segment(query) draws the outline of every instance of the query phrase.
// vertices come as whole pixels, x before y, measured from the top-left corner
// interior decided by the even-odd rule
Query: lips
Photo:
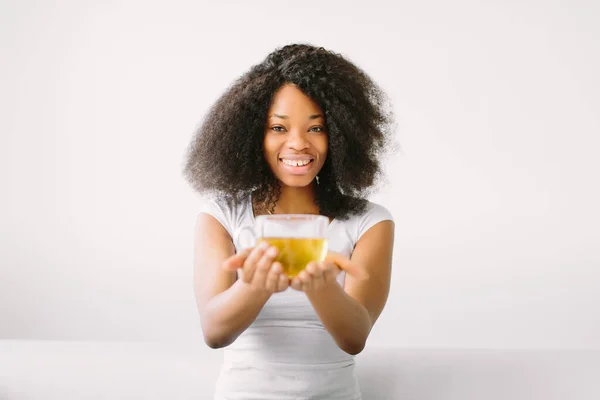
[[[305,155],[282,155],[279,159],[279,163],[284,170],[293,175],[303,175],[307,173],[312,167],[314,163],[315,159],[313,156]]]

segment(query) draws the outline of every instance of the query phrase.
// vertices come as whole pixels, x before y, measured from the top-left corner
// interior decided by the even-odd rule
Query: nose
[[[298,130],[291,130],[288,136],[287,143],[288,148],[297,151],[302,151],[308,148],[310,144],[306,137],[305,133]]]

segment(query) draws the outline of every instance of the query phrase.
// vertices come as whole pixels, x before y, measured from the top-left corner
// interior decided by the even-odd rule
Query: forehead
[[[322,113],[322,111],[316,102],[304,94],[304,93],[292,84],[285,85],[276,92],[270,109],[270,113],[285,114],[291,116],[296,115]]]

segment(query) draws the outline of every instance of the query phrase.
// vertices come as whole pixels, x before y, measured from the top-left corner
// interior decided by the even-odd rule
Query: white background
[[[308,42],[340,52],[358,64],[386,90],[395,106],[400,152],[387,162],[388,181],[373,199],[391,209],[397,224],[392,290],[386,308],[369,339],[371,343],[407,347],[600,349],[600,190],[598,185],[600,138],[600,7],[596,1],[370,1],[351,5],[346,1],[306,1],[289,4],[278,1],[105,1],[10,1],[0,2],[0,339],[199,341],[201,334],[192,289],[192,235],[199,199],[181,176],[184,154],[194,130],[209,107],[234,79],[277,47],[293,42]]]

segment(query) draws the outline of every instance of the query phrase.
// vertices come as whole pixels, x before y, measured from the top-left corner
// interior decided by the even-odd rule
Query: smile
[[[302,160],[294,159],[296,160],[282,158],[284,159],[280,159],[280,160],[283,164],[295,167],[300,167],[308,165],[309,163],[313,162],[313,159],[300,159]]]
[[[280,165],[285,171],[293,175],[303,175],[307,173],[312,168],[315,159],[311,157],[304,157],[300,158],[279,158]]]

